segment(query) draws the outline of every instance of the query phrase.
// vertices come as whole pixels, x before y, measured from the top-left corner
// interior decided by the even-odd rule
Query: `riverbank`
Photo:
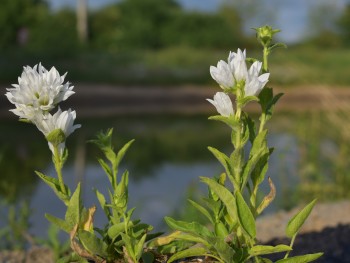
[[[118,115],[157,114],[161,113],[178,114],[188,114],[213,113],[213,107],[205,99],[212,98],[215,93],[220,90],[216,87],[187,85],[176,87],[138,87],[140,86],[129,87],[105,85],[77,84],[74,89],[76,94],[62,104],[62,108],[74,108],[78,113],[79,117],[87,118],[90,117],[106,117]],[[279,112],[294,112],[317,111],[326,109],[330,107],[350,104],[350,88],[344,87],[308,85],[291,88],[281,87],[274,88],[275,95],[280,92],[285,94],[275,108]],[[12,115],[8,110],[14,107],[7,100],[5,96],[0,96],[0,118],[4,119],[8,118]],[[247,105],[247,111],[252,112],[258,112],[259,108],[257,103],[251,103]],[[2,94],[6,94],[6,87],[1,87]]]

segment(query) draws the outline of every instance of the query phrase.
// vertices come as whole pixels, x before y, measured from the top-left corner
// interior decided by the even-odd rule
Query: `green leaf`
[[[232,193],[224,186],[218,183],[214,180],[206,177],[200,177],[201,181],[209,185],[210,189],[214,191],[219,197],[224,204],[226,208],[227,212],[232,219],[235,225],[237,222],[236,206],[236,202],[234,197]]]
[[[265,176],[268,169],[268,161],[271,154],[270,152],[263,154],[259,160],[255,165],[254,169],[251,172],[251,179],[253,183],[253,187],[256,188],[264,181]]]
[[[269,254],[283,252],[292,250],[290,246],[284,245],[271,246],[263,245],[256,245],[249,250],[249,254],[252,256],[264,255]]]
[[[176,253],[169,258],[167,262],[168,263],[170,263],[176,260],[189,257],[201,256],[206,254],[207,250],[205,248],[199,247],[193,247]]]
[[[226,173],[231,177],[233,176],[233,173],[230,165],[230,161],[229,157],[215,148],[211,147],[208,147],[208,149],[217,159],[222,165],[225,169]]]
[[[70,231],[75,225],[79,224],[80,220],[81,206],[81,198],[80,183],[79,183],[69,202],[65,216],[65,219],[67,223],[69,225]]]
[[[145,234],[140,238],[135,247],[135,256],[138,261],[141,257],[144,249],[145,239],[146,241],[147,234]]]
[[[114,239],[120,235],[120,234],[125,232],[126,224],[126,222],[120,222],[120,223],[112,225],[108,230],[107,232],[108,236],[112,239]],[[140,221],[128,221],[128,227],[127,225],[128,230],[130,228],[139,222]]]
[[[105,196],[96,189],[95,188],[95,193],[98,200],[100,204],[100,205],[108,219],[110,218],[110,210],[106,203],[106,201]]]
[[[253,215],[249,207],[246,203],[242,195],[239,191],[236,191],[236,201],[237,213],[240,225],[244,229],[246,233],[248,233],[251,238],[255,238],[256,236],[256,229],[255,220]]]
[[[49,214],[45,214],[45,216],[48,220],[49,221],[53,224],[55,225],[64,231],[68,233],[70,233],[71,229],[71,227],[69,225],[66,221],[56,217]]]
[[[79,230],[79,238],[82,244],[87,251],[94,255],[97,255],[104,258],[108,256],[107,250],[108,248],[107,244],[102,241],[102,240],[98,238],[92,233],[88,231],[83,230]]]
[[[98,161],[100,165],[103,169],[107,176],[111,184],[113,184],[113,175],[111,169],[107,163],[102,159],[98,159]]]
[[[306,263],[311,262],[317,259],[323,255],[323,253],[313,253],[315,254],[310,254],[299,256],[297,256],[289,258],[279,260],[274,263]]]
[[[131,140],[122,147],[118,152],[115,158],[112,163],[113,165],[113,171],[117,176],[118,170],[119,165],[125,154],[128,149],[135,140],[133,140],[135,139]],[[116,178],[115,179],[116,181]]]
[[[213,235],[213,233],[208,230],[208,228],[196,222],[192,222],[190,223],[182,221],[177,221],[169,217],[166,217],[164,218],[169,227],[173,229],[173,230],[177,230],[193,234],[193,235],[201,237],[212,237]]]
[[[291,238],[292,237],[297,234],[297,233],[300,229],[310,214],[316,202],[316,199],[315,199],[306,206],[289,221],[286,230],[286,235]]]
[[[235,262],[233,259],[235,252],[222,238],[212,238],[211,240],[210,238],[210,243],[216,251],[220,258],[221,259],[225,262]]]
[[[115,206],[119,209],[121,209],[124,211],[126,210],[128,202],[128,188],[129,176],[128,171],[125,171],[123,175],[122,176],[121,180],[117,186],[117,187],[115,190],[115,194],[113,198]]]
[[[205,208],[194,201],[190,200],[188,200],[194,207],[206,217],[207,217],[209,221],[213,224],[214,224],[214,220],[207,209],[205,209]]]
[[[258,97],[254,96],[246,96],[244,97],[238,101],[238,104],[241,105],[242,108],[248,103],[252,101],[257,101],[259,100]]]
[[[49,187],[53,189],[55,193],[61,201],[62,201],[67,205],[68,205],[70,192],[69,188],[65,185],[66,193],[67,191],[68,195],[66,195],[63,193],[62,193],[59,181],[56,178],[44,175],[43,173],[36,171],[35,172]]]
[[[236,130],[238,129],[240,125],[239,126],[239,121],[238,121],[232,116],[228,117],[220,115],[215,115],[217,116],[212,116],[207,119],[212,120],[220,121],[226,124],[234,130]]]

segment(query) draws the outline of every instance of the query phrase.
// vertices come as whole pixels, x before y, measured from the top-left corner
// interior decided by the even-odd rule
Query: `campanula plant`
[[[57,105],[75,93],[69,82],[63,84],[66,74],[61,76],[53,66],[48,72],[40,63],[32,68],[28,66],[24,68],[22,75],[18,79],[18,84],[14,84],[12,88],[7,89],[6,97],[16,106],[11,111],[19,117],[21,121],[32,123],[44,134],[52,154],[52,159],[57,177],[49,176],[37,171],[36,174],[54,191],[57,196],[67,207],[64,219],[58,218],[48,214],[44,215],[50,222],[69,234],[70,238],[70,247],[74,250],[72,254],[59,260],[58,262],[88,262],[88,260],[96,262],[114,262],[122,260],[129,262],[139,262],[142,256],[151,257],[144,250],[145,242],[159,234],[148,234],[154,227],[132,219],[133,209],[128,209],[128,189],[129,175],[126,170],[120,177],[118,168],[122,159],[133,140],[129,142],[117,152],[114,151],[112,143],[112,128],[105,133],[101,132],[93,142],[100,148],[106,158],[97,159],[110,181],[109,198],[105,198],[96,188],[95,192],[98,200],[107,218],[107,223],[102,229],[94,226],[93,220],[96,207],[85,208],[82,203],[80,185],[79,183],[73,193],[65,183],[62,173],[62,169],[68,157],[68,151],[66,147],[66,138],[82,125],[74,124],[76,117],[76,112],[72,110],[62,111]],[[56,113],[50,113],[57,108]]]
[[[268,26],[255,29],[257,38],[263,49],[263,57],[262,62],[252,58],[248,58],[246,50],[239,49],[235,52],[230,52],[227,61],[220,60],[216,66],[210,66],[210,75],[219,85],[222,91],[216,93],[213,99],[207,99],[216,109],[219,114],[208,119],[222,122],[231,129],[230,143],[233,151],[228,155],[213,147],[208,147],[209,150],[221,164],[224,172],[218,178],[201,177],[201,181],[208,186],[208,195],[203,198],[203,205],[190,200],[191,204],[207,219],[210,226],[204,225],[197,222],[183,222],[166,216],[165,220],[169,227],[176,231],[167,236],[159,238],[153,242],[154,246],[173,247],[177,252],[170,257],[168,263],[183,258],[197,256],[204,256],[210,261],[216,261],[224,263],[235,262],[273,262],[265,256],[272,253],[285,253],[277,263],[296,262],[310,262],[320,257],[322,253],[310,254],[302,256],[290,257],[290,252],[293,248],[293,244],[299,230],[309,215],[315,203],[315,199],[290,220],[286,228],[286,234],[291,240],[290,245],[279,245],[275,246],[259,245],[257,239],[256,219],[274,199],[276,191],[273,181],[269,176],[267,179],[271,190],[262,199],[258,198],[259,186],[266,178],[269,160],[274,148],[269,148],[267,142],[268,129],[264,126],[271,119],[274,107],[282,94],[273,95],[273,89],[266,86],[270,77],[268,65],[268,56],[275,48],[285,46],[280,43],[272,44],[272,37],[280,30],[274,30]],[[245,106],[254,101],[260,104],[261,110],[259,120],[255,121],[245,110]],[[185,244],[183,249],[176,249],[180,241]],[[231,97],[235,98],[235,103],[231,102]],[[250,144],[249,151],[246,146]]]

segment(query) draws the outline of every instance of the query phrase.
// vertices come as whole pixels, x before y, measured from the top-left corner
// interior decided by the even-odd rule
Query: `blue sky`
[[[279,35],[281,40],[289,43],[296,42],[300,39],[309,34],[312,30],[309,25],[309,16],[310,12],[314,11],[322,5],[326,5],[329,11],[326,15],[330,17],[334,14],[340,12],[346,3],[350,1],[350,0],[177,0],[185,9],[192,10],[197,10],[209,12],[217,10],[223,2],[235,3],[239,6],[245,5],[247,3],[251,5],[251,7],[242,7],[241,11],[246,17],[245,26],[246,32],[252,32],[250,28],[267,24],[272,26],[275,28],[279,28],[283,31]],[[76,0],[48,0],[52,8],[55,9],[65,6],[69,6],[74,8],[76,4]],[[107,4],[115,2],[117,0],[88,0],[89,8],[95,9]],[[244,14],[252,9],[256,9],[254,14]]]

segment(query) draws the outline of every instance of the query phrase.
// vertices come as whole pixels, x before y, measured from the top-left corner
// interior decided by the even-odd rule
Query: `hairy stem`
[[[58,178],[61,190],[61,191],[64,195],[68,195],[68,194],[65,187],[62,174],[62,168],[63,164],[62,163],[62,159],[58,149],[58,146],[54,146],[54,162],[55,168]]]

